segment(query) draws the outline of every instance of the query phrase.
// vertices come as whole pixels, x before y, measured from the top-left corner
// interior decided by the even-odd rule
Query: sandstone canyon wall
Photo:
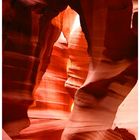
[[[32,135],[29,138],[29,133],[35,133],[41,130],[41,133],[46,133],[46,137],[51,140],[55,139],[70,140],[84,140],[88,139],[93,140],[110,140],[124,140],[135,139],[136,138],[125,130],[112,127],[116,114],[117,110],[119,106],[127,96],[137,82],[137,14],[132,14],[132,0],[119,1],[108,1],[106,2],[102,0],[96,1],[89,0],[69,1],[62,0],[58,1],[40,1],[34,5],[34,1],[27,0],[26,2],[14,0],[4,0],[3,3],[3,129],[14,139],[20,139],[24,135],[24,139],[43,139],[44,136],[37,137]],[[53,134],[57,136],[51,137],[47,131],[49,128],[53,130],[57,126],[61,132]],[[117,119],[114,126],[125,127],[120,125]],[[21,133],[19,132],[29,125],[29,128]],[[57,119],[62,121],[58,121],[50,122],[50,119]],[[74,100],[74,107],[71,113],[71,106]],[[133,8],[136,4],[136,1],[134,1]],[[61,138],[62,128],[64,131]],[[38,126],[41,124],[42,128]],[[137,91],[133,92],[137,94]],[[138,135],[130,131],[137,136]]]

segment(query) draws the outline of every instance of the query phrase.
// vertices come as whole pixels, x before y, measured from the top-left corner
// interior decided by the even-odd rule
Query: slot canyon
[[[123,0],[3,0],[2,3],[2,139],[5,140],[138,140],[138,0]]]

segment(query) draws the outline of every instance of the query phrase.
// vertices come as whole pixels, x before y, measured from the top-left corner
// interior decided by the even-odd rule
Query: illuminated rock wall
[[[49,10],[49,14],[45,14],[44,7],[47,4],[40,4],[36,6],[28,5],[28,3],[24,3],[20,1],[7,0],[3,2],[3,126],[7,133],[11,136],[18,135],[20,130],[29,125],[29,120],[27,114],[27,110],[30,104],[32,103],[33,99],[32,95],[37,87],[49,63],[51,53],[54,42],[58,39],[62,28],[60,20],[62,19],[58,12],[66,8],[61,8],[61,4],[57,3],[54,5],[50,3],[52,9],[58,6],[59,10],[54,12]],[[10,129],[12,127],[15,129]],[[57,16],[54,18],[52,17]],[[33,1],[27,1],[32,2]]]
[[[71,89],[76,89],[80,88],[80,87],[84,82],[86,78],[88,70],[89,62],[89,56],[87,52],[87,43],[83,32],[82,31],[80,24],[80,22],[79,15],[77,15],[74,21],[73,27],[70,33],[69,39],[68,42],[68,50],[69,58],[67,68],[67,73],[68,77],[66,82],[65,85],[67,87]]]
[[[30,108],[28,113],[30,117],[49,118],[58,118],[62,119],[64,116],[67,117],[70,111],[72,102],[73,99],[70,97],[74,97],[75,91],[83,84],[87,74],[89,62],[89,57],[87,51],[87,43],[83,32],[81,28],[78,14],[68,7],[64,12],[60,14],[63,18],[62,23],[63,27],[62,28],[62,32],[58,39],[54,44],[52,53],[49,66],[44,74],[40,84],[39,85],[34,94],[34,102],[32,106]],[[48,54],[47,52],[46,55]]]
[[[30,108],[28,113],[29,115],[29,117],[48,118],[55,118],[60,119],[67,118],[69,114],[71,106],[72,100],[72,99],[67,89],[64,85],[67,78],[67,74],[66,70],[68,58],[67,46],[67,42],[63,39],[65,39],[62,33],[61,35],[56,43],[54,44],[52,53],[50,61],[50,64],[47,69],[43,76],[38,88],[36,90],[34,93],[34,102],[32,106]]]
[[[136,21],[133,22],[131,29],[132,4],[130,0],[122,1],[109,1],[106,4],[103,0],[95,1],[89,0],[75,1],[73,0],[68,3],[64,0],[57,1],[55,0],[48,0],[48,3],[41,2],[33,6],[33,1],[28,0],[26,4],[18,1],[6,0],[3,4],[3,58],[3,129],[11,136],[19,135],[20,130],[29,125],[28,115],[31,119],[66,119],[69,115],[72,102],[72,97],[74,97],[74,108],[67,123],[64,120],[66,127],[63,125],[60,129],[65,129],[61,139],[68,140],[84,140],[88,138],[92,140],[111,139],[121,140],[128,139],[123,136],[128,132],[120,129],[111,130],[112,125],[118,108],[134,86],[137,81],[137,30]],[[80,14],[81,28],[77,23],[78,16],[68,8],[65,12],[64,10],[68,4]],[[35,127],[30,127],[31,132],[35,132],[36,124]],[[30,107],[27,117],[27,109],[33,100],[33,103]],[[31,121],[31,126],[34,126],[35,121]],[[37,120],[39,126],[42,121]],[[118,119],[116,124],[120,125]],[[86,52],[87,48],[90,55]],[[30,7],[27,3],[31,3]]]
[[[111,128],[118,108],[118,107],[129,93],[136,83],[137,79],[137,40],[135,37],[134,28],[131,29],[132,1],[119,2],[117,1],[110,1],[106,2],[101,0],[99,1],[84,0],[80,1],[82,12],[81,12],[75,8],[81,16],[83,25],[86,30],[86,36],[88,43],[89,50],[91,57],[92,61],[90,63],[88,74],[84,84],[77,90],[74,101],[74,108],[72,112],[67,125],[62,136],[62,140],[72,140],[77,139],[81,140],[85,138],[89,137],[89,139],[107,139],[106,135],[107,131],[104,131]],[[114,139],[124,139],[118,136]],[[112,138],[110,132],[110,139],[113,139],[113,135]]]

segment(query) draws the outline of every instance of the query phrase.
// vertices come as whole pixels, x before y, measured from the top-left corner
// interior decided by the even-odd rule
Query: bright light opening
[[[71,113],[74,107],[74,101],[71,106]]]

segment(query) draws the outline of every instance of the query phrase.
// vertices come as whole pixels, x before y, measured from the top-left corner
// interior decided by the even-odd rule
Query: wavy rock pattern
[[[84,82],[86,78],[88,70],[89,63],[90,59],[88,54],[87,51],[87,43],[83,32],[82,31],[80,24],[79,17],[77,14],[75,19],[72,30],[71,30],[68,42],[68,50],[69,58],[67,68],[67,73],[68,77],[66,82],[65,85],[67,87],[71,89],[76,89],[80,88],[80,87]]]
[[[17,128],[14,133],[18,133],[20,130],[29,125],[29,123],[27,115],[27,110],[28,106],[32,103],[32,99],[31,95],[34,85],[36,72],[37,74],[36,67],[38,66],[39,60],[35,54],[33,53],[36,51],[36,47],[32,45],[31,38],[31,34],[32,24],[31,17],[32,17],[30,9],[21,3],[17,1],[12,1],[6,0],[8,1],[4,1],[3,6],[4,12],[3,17],[4,15],[3,24],[3,78],[3,126],[8,132],[7,127],[7,123],[13,122],[19,120],[19,125],[20,124]],[[24,120],[21,124],[20,120],[24,119]],[[12,126],[10,127],[14,127],[14,125]]]
[[[138,138],[138,114],[137,116],[138,108],[138,84],[136,84],[134,88],[133,88],[129,94],[119,107],[117,112],[116,115],[113,125],[114,129],[116,127],[122,128],[125,128],[136,137],[137,140]]]
[[[74,100],[75,105],[70,117],[69,122],[66,127],[62,136],[62,140],[88,139],[88,138],[92,140],[97,138],[93,136],[92,131],[96,133],[100,140],[108,138],[98,135],[99,131],[110,129],[113,123],[118,107],[129,93],[135,84],[137,80],[137,64],[136,60],[137,54],[135,53],[133,55],[132,50],[136,52],[137,46],[132,40],[134,35],[131,31],[130,27],[132,11],[132,2],[128,0],[124,2],[113,1],[109,1],[106,4],[105,1],[86,1],[82,0],[84,1],[80,1],[82,13],[78,12],[82,17],[82,21],[85,26],[87,30],[86,34],[88,41],[88,45],[92,60],[89,68],[88,75],[85,82],[80,89],[78,89],[76,94]],[[82,135],[87,132],[89,137]],[[92,15],[93,19],[92,17],[88,15]]]
[[[83,140],[88,139],[111,140],[115,139],[122,140],[136,139],[125,130],[121,129],[109,130],[112,126],[117,110],[119,106],[127,96],[137,81],[137,29],[136,22],[134,20],[130,29],[132,12],[132,0],[118,1],[113,1],[109,0],[107,4],[104,0],[94,1],[90,0],[68,1],[62,0],[58,1],[54,0],[48,0],[47,3],[42,1],[36,5],[32,5],[32,1],[28,0],[28,6],[20,1],[6,0],[3,5],[3,15],[4,19],[3,34],[3,119],[3,127],[6,132],[16,140],[15,136],[19,135],[19,131],[29,125],[27,110],[34,97],[34,103],[31,107],[32,113],[28,113],[30,117],[46,118],[46,114],[51,116],[48,118],[54,118],[53,114],[54,114],[56,110],[59,111],[69,112],[72,100],[69,94],[70,91],[66,88],[64,86],[74,89],[70,94],[74,97],[74,91],[78,89],[75,95],[74,100],[75,105],[62,136],[62,140]],[[67,11],[62,12],[68,4],[80,15],[81,26],[85,36],[81,31],[80,27],[73,29],[73,22],[75,18],[75,13]],[[52,55],[52,62],[55,63],[59,60],[60,64],[57,68],[57,72],[51,72],[56,69],[56,65],[50,65],[51,71],[46,71]],[[64,33],[66,40],[55,43],[61,33],[61,29]],[[56,116],[62,118],[62,112]],[[86,51],[88,45],[89,58]],[[52,54],[52,48],[56,45],[54,51]],[[60,137],[61,132],[55,135]],[[51,75],[44,74],[45,71]],[[68,16],[68,20],[63,19]],[[88,40],[86,44],[85,38]],[[60,56],[64,56],[63,60]],[[66,71],[68,75],[68,79],[67,79]],[[48,110],[48,114],[44,111]],[[54,110],[53,113],[49,110]],[[44,112],[41,115],[40,111]],[[46,89],[47,85],[50,87]],[[34,96],[32,99],[32,92]],[[68,48],[66,48],[68,42]],[[41,82],[42,75],[43,78]]]
[[[57,14],[67,6],[61,7],[61,3],[56,3],[56,5],[50,4],[52,11],[49,11],[49,14],[45,14],[44,8],[42,4],[41,5],[31,6],[25,4],[27,4],[20,1],[6,0],[3,4],[3,25],[4,23],[3,30],[3,126],[6,131],[10,136],[14,135],[18,135],[20,130],[29,125],[29,122],[27,114],[27,110],[29,106],[33,102],[32,94],[38,86],[39,82],[47,67],[50,59],[50,55],[52,51],[53,44],[57,39],[60,34],[61,24],[60,20],[63,19]],[[11,130],[8,128],[16,126],[18,120],[20,125],[15,129]],[[60,7],[58,11],[53,12],[56,6]],[[43,11],[43,14],[39,13]],[[9,122],[11,124],[9,127]],[[57,16],[54,18],[52,17]]]
[[[46,71],[43,76],[42,80],[41,81],[33,96],[34,96],[34,102],[32,106],[30,108],[28,113],[29,117],[47,118],[57,118],[62,119],[63,117],[66,118],[68,117],[70,111],[72,100],[72,99],[69,94],[69,93],[65,87],[65,82],[67,78],[66,68],[68,59],[67,46],[67,44],[64,38],[62,33],[61,35],[56,43],[54,44],[52,53],[50,63]]]
[[[50,31],[50,33],[47,32],[47,36],[43,34],[43,37],[46,36],[44,44],[44,53],[42,56],[46,59],[42,59],[41,65],[43,65],[40,67],[41,71],[38,71],[37,81],[41,81],[38,87],[33,91],[35,91],[33,95],[34,97],[34,102],[32,106],[30,107],[29,112],[29,117],[50,118],[58,118],[62,119],[63,117],[66,118],[68,117],[71,107],[72,102],[72,98],[70,97],[68,89],[65,86],[65,82],[67,78],[67,73],[66,71],[69,54],[68,53],[67,43],[69,36],[72,24],[73,24],[73,19],[75,18],[76,14],[76,13],[71,10],[69,6],[65,11],[61,12],[57,17],[52,20],[53,26],[55,25],[58,29],[62,29],[62,31],[66,34],[61,33],[59,37],[53,46],[54,41],[53,43],[52,39],[53,40],[54,33],[55,34],[59,35],[60,34],[55,33],[56,28],[55,27],[53,31],[49,29],[51,28],[47,27]],[[45,60],[47,60],[50,59],[50,61],[49,65],[45,71]],[[43,21],[42,24],[42,28],[46,27]],[[42,73],[43,75],[44,73],[43,78],[42,77]],[[57,36],[55,39],[56,40]],[[52,43],[51,45],[49,44]]]

